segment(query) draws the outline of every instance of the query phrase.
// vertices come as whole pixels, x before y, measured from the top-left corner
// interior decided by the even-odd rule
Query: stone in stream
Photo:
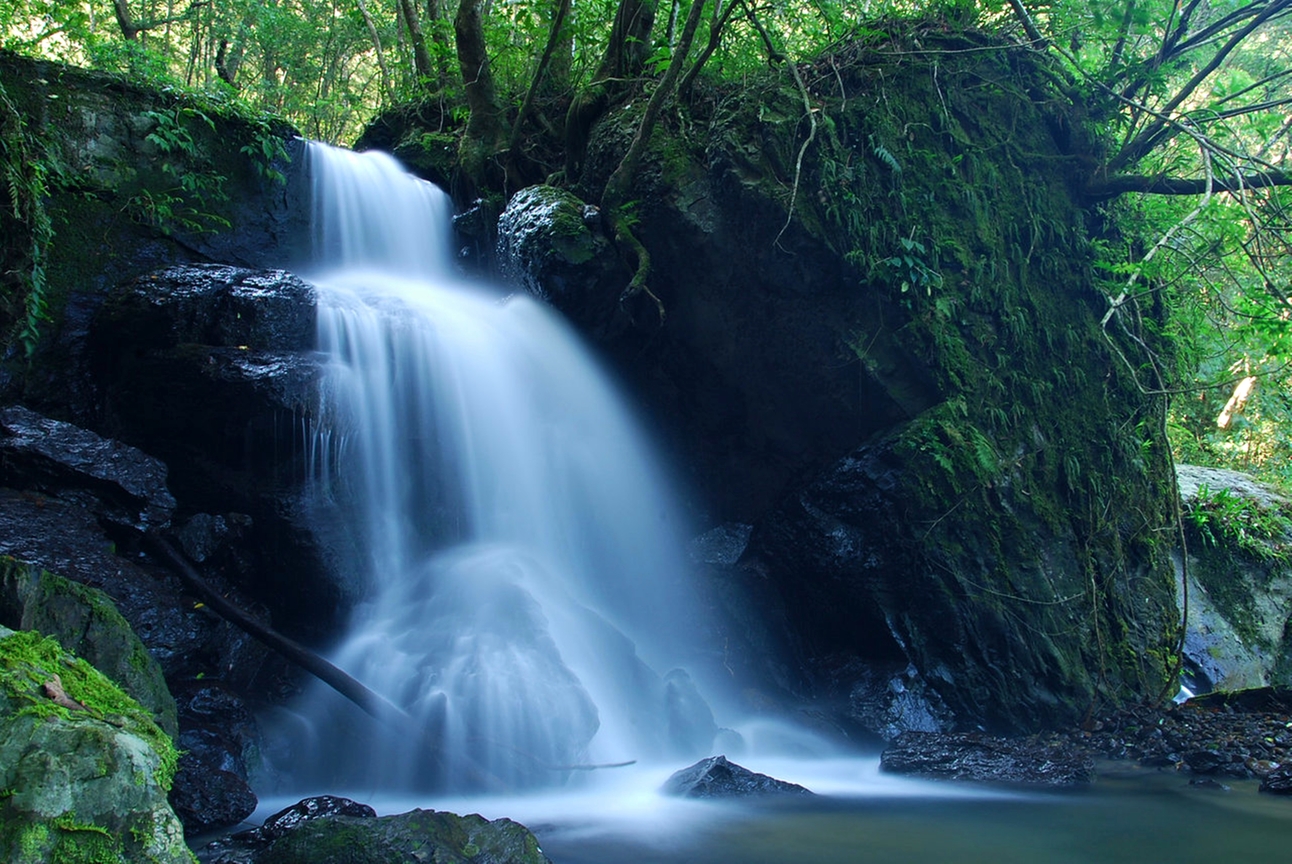
[[[777,795],[814,795],[811,791],[802,786],[754,772],[730,761],[723,755],[707,758],[675,773],[667,780],[661,790],[665,794],[678,797],[699,798],[726,798]]]

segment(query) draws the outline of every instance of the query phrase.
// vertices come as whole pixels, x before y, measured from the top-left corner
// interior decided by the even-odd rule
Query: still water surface
[[[806,785],[823,794],[807,800],[757,805],[683,801],[664,798],[653,792],[670,772],[642,770],[589,782],[585,790],[517,798],[369,799],[382,814],[419,807],[512,818],[533,828],[554,864],[958,864],[1173,864],[1292,861],[1292,799],[1258,794],[1255,781],[1228,781],[1229,791],[1188,786],[1188,775],[1139,769],[1119,764],[1101,766],[1100,779],[1091,789],[1059,793],[1011,792],[947,783],[920,782],[879,774],[874,758],[801,763],[763,762],[749,767]]]

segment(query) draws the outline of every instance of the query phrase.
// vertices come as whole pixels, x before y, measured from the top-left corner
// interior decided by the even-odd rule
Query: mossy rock
[[[194,859],[184,843],[182,827],[166,800],[173,776],[178,756],[170,739],[139,704],[88,663],[64,650],[55,640],[33,631],[17,632],[0,627],[0,858],[15,864],[60,864],[190,864]]]
[[[257,864],[417,864],[424,861],[439,864],[550,864],[532,833],[522,825],[506,819],[490,821],[478,815],[459,816],[451,813],[417,809],[404,814],[374,818],[336,816],[309,821],[278,840],[256,858]]]
[[[35,630],[54,636],[65,646],[111,679],[148,711],[164,732],[172,738],[178,734],[175,702],[166,685],[161,669],[104,592],[61,577],[10,557],[0,555],[0,623],[20,630]]]

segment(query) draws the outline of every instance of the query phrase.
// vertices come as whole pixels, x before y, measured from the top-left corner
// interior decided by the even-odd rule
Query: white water
[[[675,508],[644,442],[607,379],[558,317],[534,300],[467,283],[453,274],[448,196],[403,172],[389,156],[344,152],[315,143],[308,150],[313,185],[320,349],[329,355],[324,416],[315,441],[316,491],[348,508],[364,548],[370,594],[332,660],[412,716],[411,722],[374,724],[320,685],[299,707],[293,764],[316,766],[306,781],[379,791],[498,791],[565,784],[586,764],[672,759],[677,766],[710,753],[715,729],[707,706],[681,665],[697,655],[688,633],[698,628],[686,588]]]

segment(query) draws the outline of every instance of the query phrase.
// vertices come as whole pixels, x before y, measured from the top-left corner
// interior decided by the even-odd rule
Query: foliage
[[[52,224],[45,207],[45,200],[49,192],[50,174],[56,164],[47,157],[43,143],[30,133],[25,121],[0,83],[0,168],[3,172],[4,192],[8,196],[7,206],[18,226],[25,228],[24,248],[13,253],[23,264],[16,272],[17,286],[4,288],[0,295],[8,309],[3,317],[16,322],[14,336],[29,357],[39,341],[41,325],[50,320],[47,298],[46,263],[53,232]]]
[[[1223,489],[1213,491],[1203,485],[1198,491],[1196,498],[1187,509],[1186,517],[1206,545],[1213,546],[1235,545],[1256,559],[1286,561],[1292,556],[1292,520],[1277,509],[1267,508],[1250,499]]]

